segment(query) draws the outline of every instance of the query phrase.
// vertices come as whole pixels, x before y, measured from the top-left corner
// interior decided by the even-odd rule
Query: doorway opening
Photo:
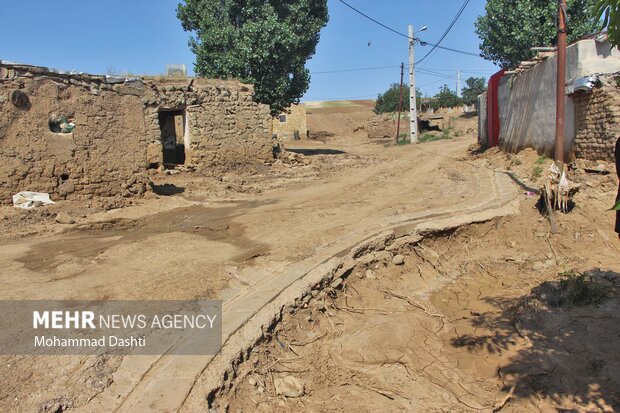
[[[159,123],[161,132],[161,136],[163,156],[163,161],[164,165],[181,165],[185,163],[186,157],[185,148],[186,150],[186,114],[185,110],[164,110],[159,112]]]

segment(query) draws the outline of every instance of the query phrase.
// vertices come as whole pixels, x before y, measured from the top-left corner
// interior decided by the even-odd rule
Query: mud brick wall
[[[198,171],[205,173],[215,173],[242,165],[273,163],[271,131],[271,118],[269,106],[255,103],[252,99],[253,87],[236,81],[226,81],[210,79],[190,79],[183,81],[167,81],[160,79],[146,82],[146,89],[144,100],[149,142],[148,164],[161,162],[161,136],[158,113],[167,110],[184,110],[186,118],[186,164],[195,165]]]
[[[238,82],[201,79],[170,80],[163,78],[125,78],[53,71],[46,68],[0,62],[0,203],[10,203],[12,194],[25,190],[51,193],[53,199],[87,199],[95,197],[139,196],[149,189],[148,167],[163,163],[162,140],[159,117],[160,111],[173,110],[183,111],[186,124],[185,164],[192,164],[202,173],[213,174],[247,164],[263,164],[272,162],[271,118],[268,106],[252,102],[253,87]],[[54,133],[49,123],[50,117],[65,115],[76,127],[69,133]]]
[[[53,194],[52,199],[121,196],[134,196],[146,192],[148,180],[145,173],[146,125],[144,119],[141,98],[134,95],[121,95],[114,90],[114,85],[104,83],[102,78],[77,75],[63,75],[46,72],[45,68],[10,66],[1,65],[0,70],[0,203],[10,203],[12,195],[20,191],[38,191]],[[72,133],[55,133],[50,130],[49,120],[52,115],[64,115],[72,119],[76,126]],[[15,102],[17,95],[22,97]]]
[[[369,139],[381,139],[386,138],[395,139],[396,135],[398,119],[396,113],[389,113],[391,114],[374,115],[367,121],[366,128]],[[401,114],[400,129],[401,134],[409,134],[409,120],[407,116]]]
[[[613,161],[615,144],[620,135],[620,89],[612,77],[603,77],[601,81],[601,87],[594,88],[591,93],[578,92],[573,95],[575,106],[575,131],[574,152],[576,157],[591,160],[600,160]]]
[[[290,140],[294,139],[295,130],[299,133],[299,138],[304,140],[307,136],[307,126],[306,109],[305,105],[302,104],[298,105],[293,105],[289,107],[287,112],[283,112],[278,116],[274,117],[272,125],[273,133],[283,140]]]

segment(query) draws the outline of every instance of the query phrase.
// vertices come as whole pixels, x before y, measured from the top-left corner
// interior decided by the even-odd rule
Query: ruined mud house
[[[148,169],[181,164],[192,165],[199,173],[214,174],[244,165],[269,163],[272,159],[272,119],[267,105],[257,104],[252,99],[253,87],[240,82],[192,78],[131,78],[58,71],[46,68],[0,61],[0,202],[9,203],[13,194],[24,190],[48,192],[56,199],[80,199],[98,196],[136,196],[149,190]]]
[[[292,105],[284,112],[273,118],[272,128],[275,135],[282,140],[299,140],[307,137],[307,125],[306,106],[303,104],[295,104],[297,105]]]

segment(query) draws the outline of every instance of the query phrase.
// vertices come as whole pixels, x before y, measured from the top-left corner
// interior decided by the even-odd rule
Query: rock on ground
[[[61,212],[56,216],[55,221],[61,224],[71,224],[75,223],[75,220],[68,214],[64,212]]]
[[[304,385],[301,381],[293,376],[287,376],[282,378],[275,378],[274,383],[276,394],[291,398],[296,398],[301,397],[305,394]]]
[[[399,254],[393,257],[392,262],[395,265],[403,265],[405,260],[404,261],[404,256]]]

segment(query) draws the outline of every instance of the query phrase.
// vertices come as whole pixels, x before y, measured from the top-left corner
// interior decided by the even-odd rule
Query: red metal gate
[[[498,87],[502,76],[504,76],[504,70],[502,69],[490,77],[488,84],[487,97],[487,126],[488,146],[493,147],[498,145],[499,141],[500,124],[498,102]]]

